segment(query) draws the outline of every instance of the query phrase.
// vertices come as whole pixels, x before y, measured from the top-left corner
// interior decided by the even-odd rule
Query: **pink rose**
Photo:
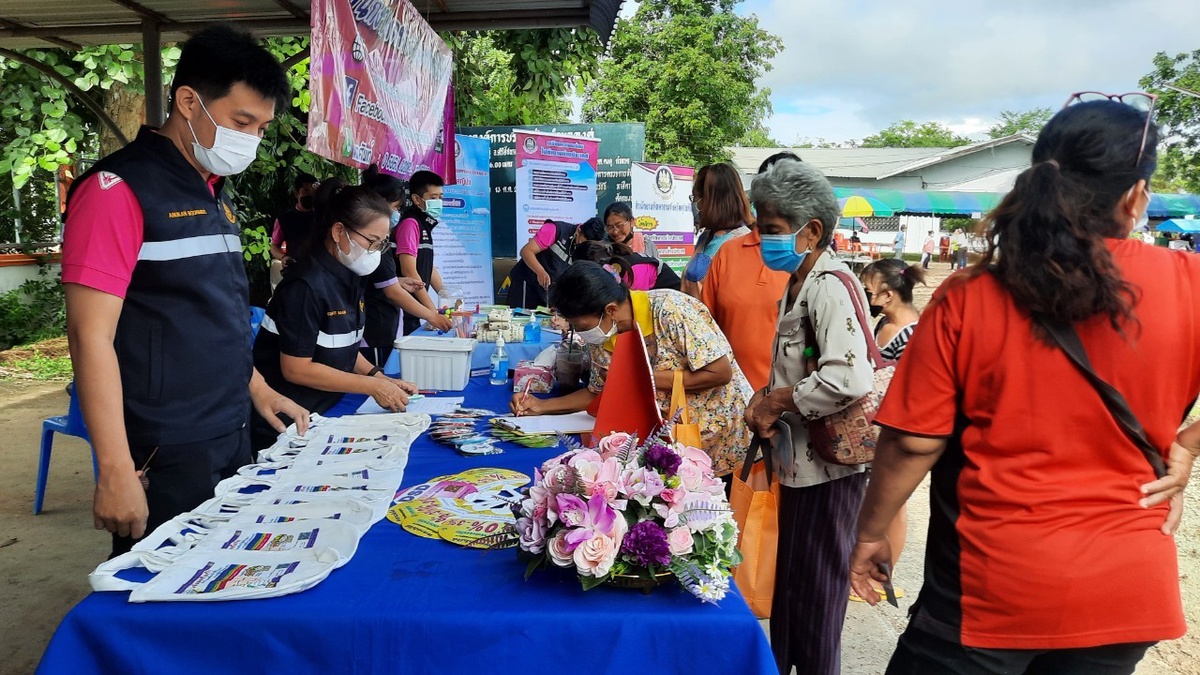
[[[602,534],[597,534],[577,547],[572,555],[578,573],[585,576],[603,577],[608,574],[617,555],[619,548],[618,542],[612,538]]]
[[[546,545],[546,549],[550,559],[553,564],[560,567],[569,568],[574,564],[572,552],[569,550],[569,546],[566,542],[566,537],[567,531],[564,529],[558,531],[554,536],[547,540]]]
[[[704,477],[705,473],[704,469],[693,462],[684,460],[680,466],[676,473],[680,480],[683,487],[689,491],[700,491],[704,485]]]
[[[519,544],[521,549],[536,554],[541,553],[544,549],[546,541],[545,534],[545,524],[538,518],[517,518],[516,526],[519,533]]]
[[[606,459],[611,457],[615,457],[630,441],[632,435],[622,432],[614,432],[599,441],[598,448],[601,456]]]
[[[674,556],[681,556],[689,554],[693,551],[693,538],[687,527],[678,527],[669,531],[668,536],[668,542],[670,553]]]
[[[625,492],[628,496],[644,506],[648,506],[653,499],[661,494],[665,487],[659,474],[652,469],[641,467],[624,472],[620,478]]]

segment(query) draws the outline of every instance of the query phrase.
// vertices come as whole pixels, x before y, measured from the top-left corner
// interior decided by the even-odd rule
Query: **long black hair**
[[[340,222],[349,228],[361,229],[371,217],[389,218],[392,210],[387,201],[373,190],[364,186],[347,185],[344,181],[335,178],[324,181],[315,195],[313,227],[303,242],[296,256],[297,260],[306,260],[323,247],[325,238],[335,223]]]
[[[600,264],[592,261],[582,260],[574,263],[551,285],[549,296],[550,304],[560,315],[568,320],[586,316],[600,316],[609,303],[622,303],[630,299],[630,292],[628,287]]]
[[[1125,104],[1104,100],[1071,105],[1057,113],[1042,130],[1033,149],[1033,165],[1018,176],[1013,189],[985,220],[991,244],[976,272],[992,271],[1020,309],[1034,316],[1072,322],[1082,321],[1103,313],[1117,331],[1133,319],[1132,308],[1137,300],[1137,290],[1123,279],[1106,245],[1106,239],[1123,236],[1127,224],[1116,221],[1113,214],[1122,197],[1142,179],[1148,182],[1156,167],[1157,128],[1150,123],[1139,160],[1147,114]]]

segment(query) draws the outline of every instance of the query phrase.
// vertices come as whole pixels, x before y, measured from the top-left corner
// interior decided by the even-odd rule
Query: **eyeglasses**
[[[369,252],[385,252],[393,247],[393,243],[388,239],[371,239],[358,230],[348,226],[343,226],[350,232],[356,234],[369,244],[365,249]]]
[[[1110,94],[1094,91],[1085,91],[1072,94],[1064,104],[1063,108],[1078,103],[1103,100],[1110,100],[1125,104],[1145,113],[1146,117],[1138,153],[1134,167],[1139,166],[1145,150],[1153,113],[1158,96],[1154,94],[1143,92],[1131,92],[1123,94]]]
[[[624,227],[632,227],[635,221],[629,220],[624,220],[614,224],[605,224],[605,230],[609,232],[619,231]]]

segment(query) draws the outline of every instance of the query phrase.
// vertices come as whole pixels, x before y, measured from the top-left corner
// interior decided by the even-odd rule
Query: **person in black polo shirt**
[[[302,240],[306,238],[313,222],[313,201],[319,182],[312,174],[302,173],[293,181],[293,191],[296,203],[277,216],[272,232],[270,253],[272,258],[282,262],[285,267],[291,260],[289,253],[294,252]]]
[[[409,180],[410,199],[411,204],[400,213],[400,221],[393,234],[399,271],[403,277],[420,278],[424,286],[414,295],[423,305],[432,311],[437,309],[427,290],[431,287],[441,296],[445,287],[434,263],[434,246],[432,233],[442,215],[444,181],[438,174],[428,171],[417,171]],[[403,335],[409,335],[420,327],[420,320],[417,316],[409,314],[403,318]]]
[[[276,111],[292,99],[289,84],[279,63],[248,34],[220,25],[199,32],[184,45],[171,89],[170,115],[161,129],[142,128],[133,143],[101,160],[71,186],[64,234],[62,275],[66,297],[67,328],[77,390],[99,468],[93,511],[95,527],[113,533],[113,555],[125,552],[149,530],[212,497],[215,484],[250,460],[248,424],[252,406],[282,432],[279,412],[297,420],[302,431],[307,425],[308,412],[267,385],[251,366],[248,287],[236,215],[223,189],[224,176],[240,173],[254,160],[260,140]]]
[[[383,253],[378,268],[366,278],[365,297],[366,324],[364,330],[362,353],[374,365],[384,366],[393,350],[395,340],[400,336],[401,316],[411,315],[428,322],[437,330],[448,331],[452,329],[451,319],[421,304],[413,294],[425,288],[420,279],[398,277],[396,257],[388,250]],[[393,231],[400,222],[399,208],[403,205],[405,195],[404,183],[399,179],[379,171],[377,165],[372,164],[363,174],[362,185],[369,188],[388,202],[392,209],[391,226]]]
[[[376,270],[383,253],[390,250],[389,229],[391,207],[370,188],[347,185],[333,178],[323,183],[317,194],[313,235],[298,251],[295,268],[286,275],[271,299],[254,345],[254,361],[267,383],[316,413],[323,413],[339,401],[346,392],[371,395],[384,410],[403,411],[416,386],[384,375],[380,367],[374,367],[359,352],[365,322],[363,278]],[[255,451],[273,444],[277,435],[265,422],[255,421],[252,431]]]
[[[605,235],[604,224],[597,218],[593,218],[579,225],[575,225],[547,220],[529,241],[520,249],[518,261],[510,272],[509,279],[510,283],[506,298],[507,305],[514,308],[525,308],[534,309],[547,304],[547,288],[570,266],[576,246],[586,241],[601,241]]]

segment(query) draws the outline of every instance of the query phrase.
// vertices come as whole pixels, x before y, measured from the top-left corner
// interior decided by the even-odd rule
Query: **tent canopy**
[[[263,37],[272,36],[306,35],[310,28],[311,0],[3,0],[0,4],[0,47],[12,49],[56,46],[76,49],[83,45],[143,43],[143,30],[150,28],[164,41],[184,41],[189,35],[214,22],[235,22]],[[623,0],[413,0],[412,4],[420,11],[435,30],[488,30],[592,26],[607,43]]]
[[[1006,194],[997,192],[902,191],[858,188],[835,188],[835,195],[840,199],[857,196],[879,201],[891,207],[896,213],[913,214],[930,214],[938,216],[970,216],[989,212],[999,204]],[[1181,218],[1188,215],[1200,215],[1200,196],[1189,194],[1168,194],[1152,193],[1147,215],[1152,218]],[[1200,221],[1175,221],[1189,223],[1200,223]]]
[[[1200,219],[1172,219],[1160,223],[1155,229],[1160,232],[1195,233],[1200,233]]]

